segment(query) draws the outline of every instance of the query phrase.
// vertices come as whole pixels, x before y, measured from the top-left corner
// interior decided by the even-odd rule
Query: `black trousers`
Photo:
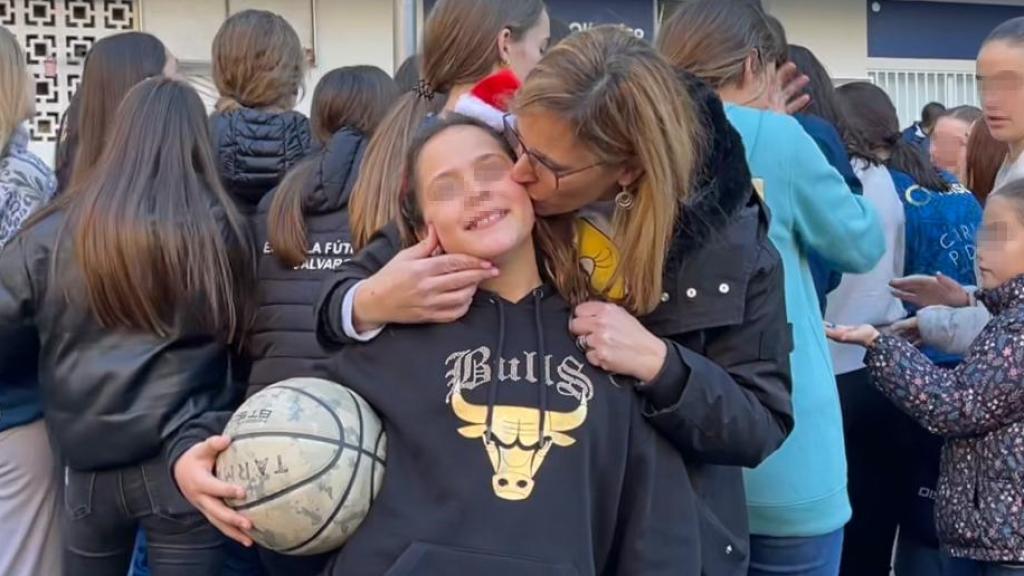
[[[900,410],[873,386],[867,369],[838,376],[837,381],[842,409],[848,469],[848,490],[853,511],[852,520],[846,527],[840,575],[845,576],[888,576],[891,570],[893,549],[898,527],[902,538],[910,538],[924,545],[937,547],[934,523],[934,493],[938,474],[942,439],[930,434]]]
[[[331,552],[310,556],[287,556],[259,547],[259,557],[265,572],[270,576],[296,576],[320,574],[327,565],[328,561],[337,553]]]
[[[62,525],[65,540],[64,573],[68,576],[124,576],[128,571],[134,547],[136,531],[141,526],[147,537],[150,572],[155,576],[218,575],[222,566],[224,537],[196,510],[183,498],[172,481],[166,460],[158,459],[122,468],[95,472],[84,472],[65,468],[65,483]]]

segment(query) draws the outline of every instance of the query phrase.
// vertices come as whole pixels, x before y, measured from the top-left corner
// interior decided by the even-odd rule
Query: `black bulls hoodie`
[[[347,347],[324,364],[324,375],[355,390],[373,405],[385,424],[388,436],[387,467],[381,491],[363,524],[332,561],[327,573],[339,576],[464,574],[558,576],[607,574],[687,576],[700,573],[700,549],[694,496],[682,457],[655,432],[642,415],[640,399],[628,382],[615,383],[609,375],[589,365],[567,329],[571,311],[567,303],[550,288],[539,288],[516,304],[479,292],[467,314],[456,323],[441,325],[391,326],[370,344]]]

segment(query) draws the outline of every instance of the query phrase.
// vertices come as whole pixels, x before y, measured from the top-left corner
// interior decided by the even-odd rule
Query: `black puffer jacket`
[[[662,305],[641,321],[671,346],[661,377],[642,389],[652,399],[646,413],[652,423],[685,457],[701,514],[702,573],[711,576],[738,576],[747,574],[749,550],[746,500],[741,467],[755,467],[779,447],[794,427],[789,356],[793,338],[786,314],[782,260],[768,237],[769,214],[754,190],[741,138],[728,122],[720,100],[705,83],[683,71],[679,76],[697,105],[708,140],[695,189],[681,210],[663,278]],[[341,326],[342,303],[346,292],[387,263],[401,247],[395,226],[388,226],[331,281],[325,284],[317,311],[319,337],[328,345],[350,343]]]
[[[248,218],[253,217],[262,198],[281,182],[286,172],[309,153],[311,139],[308,119],[300,113],[293,111],[274,113],[246,108],[240,108],[229,112],[215,113],[210,119],[221,181],[241,212]]]
[[[127,466],[173,451],[172,441],[182,429],[207,411],[232,410],[240,400],[242,388],[234,385],[230,349],[214,336],[196,328],[199,324],[189,310],[181,310],[174,319],[170,336],[163,338],[145,332],[101,327],[88,305],[82,274],[73,254],[72,233],[60,234],[66,217],[56,212],[20,234],[0,253],[0,374],[20,364],[38,362],[45,418],[68,465],[75,470],[88,471]],[[56,262],[52,261],[58,238],[61,243]]]
[[[323,280],[331,275],[353,255],[348,218],[348,199],[356,179],[368,139],[355,131],[343,129],[334,135],[324,148],[309,159],[314,168],[302,192],[302,204],[309,248],[307,261],[296,268],[285,265],[272,253],[267,234],[267,215],[277,189],[264,197],[260,204],[255,224],[255,232],[260,252],[258,306],[248,346],[249,356],[252,361],[248,394],[253,394],[268,385],[290,377],[315,375],[312,364],[326,357],[316,338],[313,310]]]

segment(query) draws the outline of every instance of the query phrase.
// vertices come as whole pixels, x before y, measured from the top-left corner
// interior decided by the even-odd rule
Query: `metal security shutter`
[[[974,72],[958,71],[938,71],[919,68],[911,69],[869,68],[868,75],[871,81],[887,92],[896,107],[902,127],[906,127],[918,119],[923,106],[932,101],[939,102],[948,107],[963,105],[979,106],[978,86]]]

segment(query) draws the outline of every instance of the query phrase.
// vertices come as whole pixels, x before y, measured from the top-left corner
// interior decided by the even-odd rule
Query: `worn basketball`
[[[386,451],[386,438],[381,421],[361,397],[340,384],[313,378],[294,378],[270,386],[249,398],[233,415],[224,432],[233,442],[217,459],[216,474],[223,481],[242,486],[246,492],[246,499],[225,501],[228,505],[244,514],[253,523],[252,538],[261,546],[284,554],[301,555],[317,554],[340,547],[364,519],[382,483]]]

